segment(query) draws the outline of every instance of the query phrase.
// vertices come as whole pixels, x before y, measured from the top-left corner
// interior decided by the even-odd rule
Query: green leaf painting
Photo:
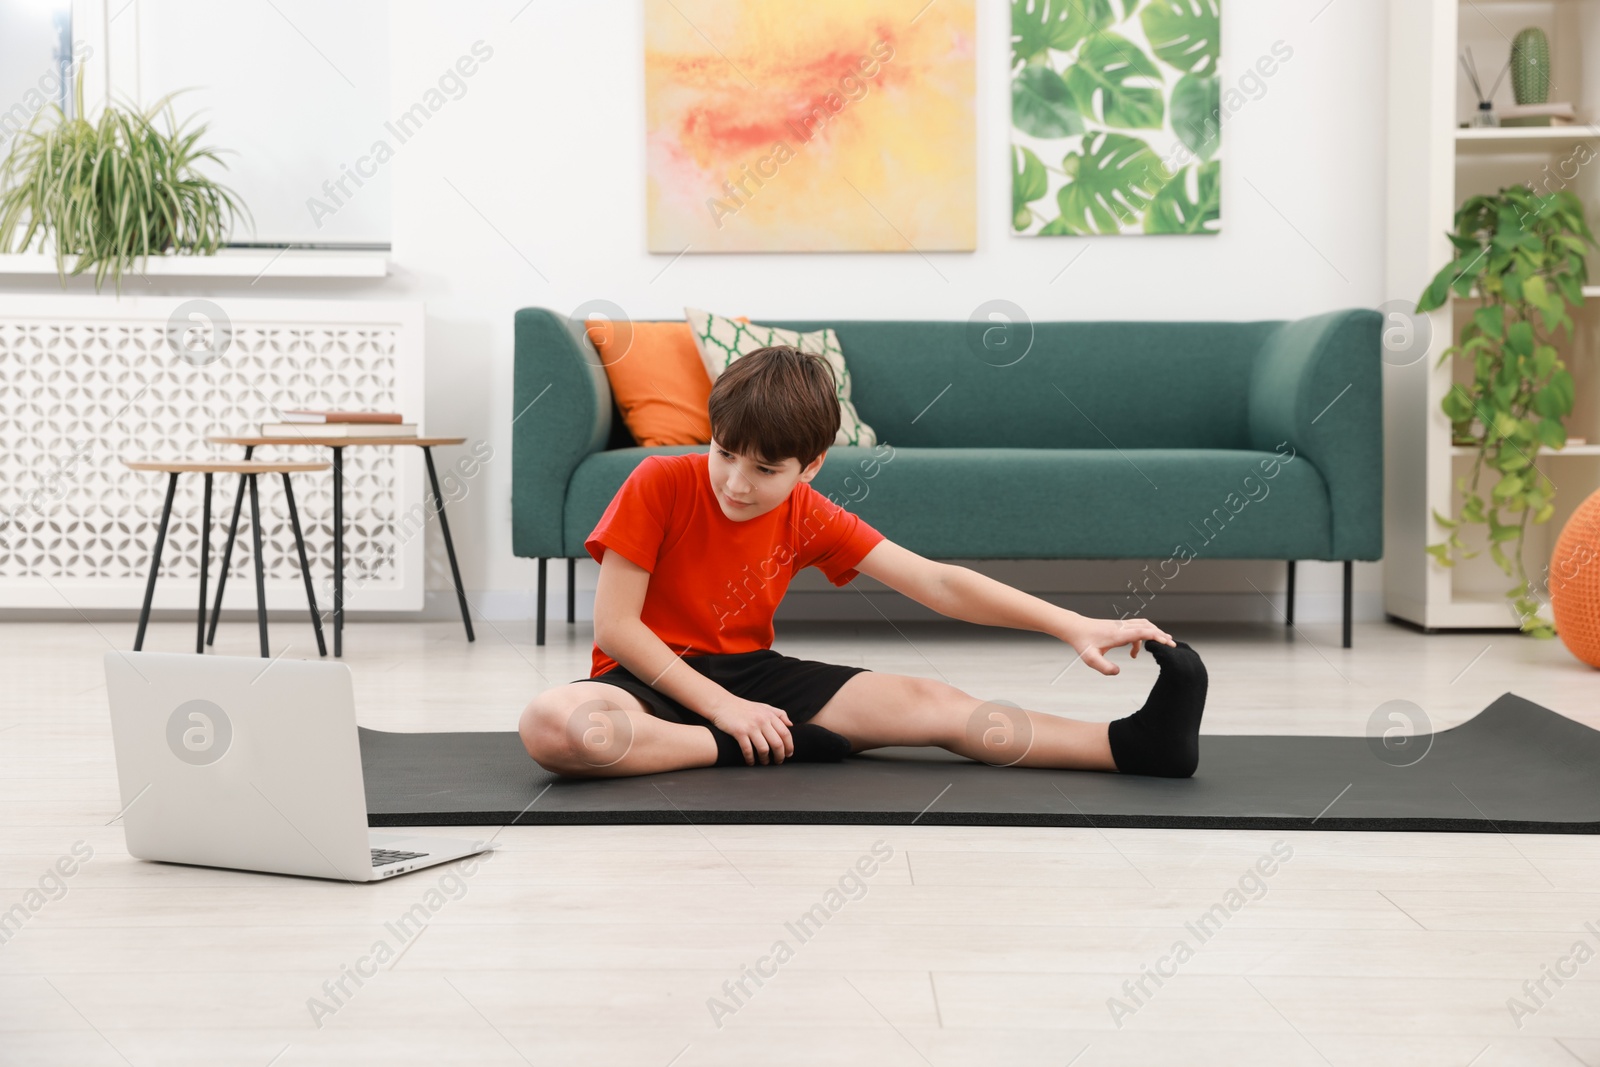
[[[1220,144],[1220,78],[1213,76],[1200,76],[1186,74],[1177,81],[1172,93],[1170,108],[1173,130],[1179,140],[1203,161],[1212,158]]]
[[[1066,83],[1058,73],[1045,66],[1030,65],[1014,78],[1012,86],[1013,124],[1031,136],[1043,139],[1055,139],[1083,133],[1085,129],[1082,114],[1074,103]]]
[[[1110,0],[1032,0],[1026,3],[1014,3],[1012,21],[1013,69],[1042,58],[1048,50],[1066,52],[1075,48],[1088,34],[1105,30],[1116,18]]]
[[[1220,231],[1221,86],[1219,56],[1221,0],[1012,0],[1012,127],[1011,162],[1014,232],[1028,236],[1214,234]]]
[[[1028,204],[1045,195],[1048,187],[1048,179],[1044,164],[1029,149],[1013,146],[1013,211],[1016,218],[1026,220],[1028,216]]]
[[[1161,128],[1164,114],[1163,83],[1160,69],[1133,43],[1109,33],[1101,33],[1085,41],[1079,50],[1077,62],[1068,68],[1063,78],[1075,107],[1085,117],[1109,127],[1145,129]]]
[[[1187,167],[1180,171],[1157,192],[1144,218],[1144,233],[1203,233],[1206,222],[1217,218],[1220,201],[1218,187],[1220,162],[1212,161],[1196,167]]]
[[[1151,0],[1140,8],[1139,19],[1152,50],[1165,63],[1186,73],[1215,74],[1218,59],[1220,15],[1220,0]]]
[[[1057,198],[1061,219],[1067,233],[1119,234],[1125,225],[1140,218],[1151,199],[1170,182],[1161,160],[1143,140],[1115,133],[1097,132],[1086,135],[1082,141],[1082,154],[1070,153],[1063,159],[1063,168],[1071,179],[1059,188]]]

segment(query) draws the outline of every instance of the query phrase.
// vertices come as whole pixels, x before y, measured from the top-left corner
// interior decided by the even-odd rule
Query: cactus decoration
[[[1520,31],[1514,39],[1511,50],[1511,62],[1512,84],[1515,101],[1518,105],[1547,103],[1550,84],[1550,58],[1548,38],[1542,29],[1529,27]]]

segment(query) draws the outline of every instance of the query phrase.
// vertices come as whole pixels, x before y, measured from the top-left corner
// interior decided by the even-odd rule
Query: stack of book
[[[415,424],[405,423],[399,413],[334,411],[295,409],[281,412],[282,422],[261,424],[261,437],[347,437],[352,438],[375,437],[416,437],[418,432]]]
[[[1496,109],[1502,126],[1558,126],[1575,124],[1576,116],[1572,102],[1552,102],[1542,104],[1508,105]]]

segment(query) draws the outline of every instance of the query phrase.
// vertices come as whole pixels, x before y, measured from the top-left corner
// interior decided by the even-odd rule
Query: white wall
[[[382,282],[210,284],[217,296],[323,294],[417,298],[427,301],[428,429],[488,438],[497,454],[451,514],[470,594],[491,616],[524,617],[531,609],[534,564],[510,553],[512,313],[532,304],[568,312],[586,299],[608,298],[639,318],[678,316],[685,303],[760,318],[965,318],[980,302],[999,297],[1018,302],[1035,319],[1287,319],[1417,294],[1386,292],[1382,281],[1385,0],[1227,0],[1222,55],[1225,87],[1281,39],[1294,54],[1224,126],[1223,233],[1214,237],[1013,238],[1009,233],[1008,110],[1008,4],[979,0],[979,249],[974,253],[931,254],[937,273],[918,255],[651,256],[644,251],[642,5],[636,1],[465,4],[409,0],[390,6],[391,115],[411,105],[481,39],[494,53],[388,165],[392,185],[393,275]],[[1276,562],[1196,560],[1157,621],[1187,617],[1278,618],[1250,583],[1269,593],[1283,590],[1284,566]],[[1144,561],[975,564],[1032,592],[1082,594],[1058,599],[1083,612],[1107,614]],[[1301,565],[1299,619],[1335,618],[1338,608],[1338,564]],[[806,594],[828,588],[818,574],[796,583],[793,612],[871,612],[855,592]],[[1357,614],[1381,618],[1379,563],[1358,566]],[[579,565],[579,615],[586,615],[597,567],[587,559]],[[434,611],[453,611],[446,572],[433,566]],[[552,565],[551,617],[559,619],[565,566]],[[315,106],[282,113],[283,122],[323,123]],[[310,49],[284,57],[285,70],[319,61]],[[284,195],[303,199],[317,190],[284,189]]]
[[[10,140],[26,127],[33,116],[53,103],[59,105],[66,99],[62,92],[61,67],[57,54],[60,29],[57,20],[59,12],[47,3],[0,4],[0,157],[9,150]]]
[[[226,180],[252,210],[256,241],[308,244],[389,242],[391,195],[388,168],[377,168],[356,196],[338,203],[321,189],[324,182],[338,179],[366,151],[389,113],[389,50],[383,0],[274,0],[273,4],[219,4],[206,0],[143,0],[115,22],[132,24],[136,45],[122,31],[111,38],[114,51],[134,46],[139,61],[119,73],[117,91],[127,91],[130,81],[147,106],[167,93],[180,92],[173,104],[185,114],[203,109],[213,143],[228,147]],[[304,202],[313,194],[324,205],[313,215]],[[243,51],[224,46],[230,38],[250,42]]]

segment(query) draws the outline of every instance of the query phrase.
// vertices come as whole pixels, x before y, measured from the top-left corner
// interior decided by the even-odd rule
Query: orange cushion
[[[642,446],[709,444],[710,436],[708,405],[711,383],[686,321],[656,322],[621,322],[589,321],[586,333],[599,351],[617,406],[633,438]]]

